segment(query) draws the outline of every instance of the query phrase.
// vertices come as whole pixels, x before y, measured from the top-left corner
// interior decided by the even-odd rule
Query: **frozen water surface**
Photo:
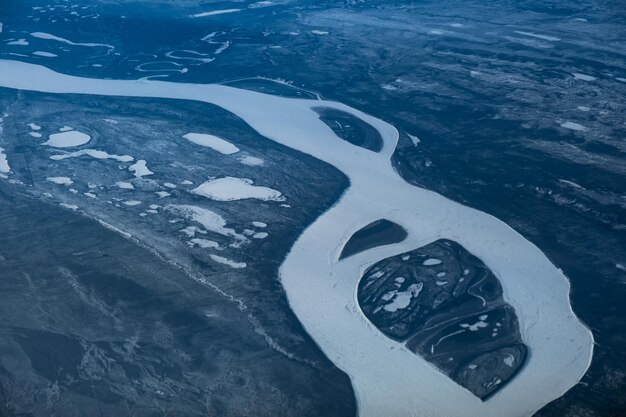
[[[48,140],[42,144],[45,145],[60,148],[75,147],[83,145],[89,142],[91,137],[83,132],[77,131],[66,130],[59,133],[55,133],[50,135]]]
[[[253,185],[253,181],[244,178],[225,177],[207,181],[192,190],[194,194],[203,196],[213,200],[224,201],[229,201],[245,199],[256,199],[266,201],[284,201],[285,199],[280,192],[267,187]]]

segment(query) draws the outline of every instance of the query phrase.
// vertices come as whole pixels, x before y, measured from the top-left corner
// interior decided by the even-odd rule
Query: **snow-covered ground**
[[[279,97],[220,85],[201,85],[142,80],[99,80],[62,75],[37,65],[0,60],[0,87],[48,92],[182,99],[209,102],[232,112],[265,137],[334,165],[350,178],[350,186],[339,202],[307,228],[294,245],[280,270],[281,279],[292,308],[309,333],[332,361],[350,376],[356,393],[360,416],[482,416],[486,417],[529,416],[576,384],[589,366],[593,348],[592,334],[574,315],[570,306],[568,280],[540,250],[505,224],[489,215],[461,205],[430,191],[412,186],[396,174],[389,162],[399,136],[393,126],[340,103]],[[523,340],[530,350],[528,361],[517,376],[485,403],[477,398],[400,344],[386,337],[363,316],[356,300],[356,287],[363,271],[379,260],[420,247],[441,238],[457,241],[486,264],[500,280],[506,301],[516,309]],[[325,106],[349,113],[376,128],[385,141],[379,154],[354,146],[336,136],[313,109]],[[374,248],[341,260],[339,256],[345,243],[356,230],[383,217],[406,228],[409,236],[401,243]],[[195,222],[207,229],[233,238],[234,244],[248,238],[226,227],[224,218],[201,207],[172,205],[164,208]],[[409,294],[391,295],[392,308],[401,308],[407,297],[420,297],[417,287]],[[213,255],[215,261],[243,268],[244,263]],[[559,39],[532,33],[518,33],[551,41]],[[136,175],[142,171],[142,165],[136,165]]]

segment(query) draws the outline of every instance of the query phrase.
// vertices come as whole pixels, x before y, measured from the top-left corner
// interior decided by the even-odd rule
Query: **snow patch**
[[[194,238],[189,241],[192,245],[190,246],[198,246],[202,248],[218,248],[219,244],[216,242],[211,240],[199,238]]]
[[[247,267],[246,263],[242,262],[236,262],[234,261],[221,256],[212,254],[210,258],[216,262],[222,264],[229,266],[235,269],[239,269]]]
[[[567,129],[578,131],[586,131],[587,129],[586,127],[580,124],[574,122],[566,121],[568,122],[561,123],[560,126]]]
[[[14,41],[7,42],[7,45],[22,46],[28,46],[29,44],[29,42],[25,39],[18,39]]]
[[[187,133],[182,137],[198,145],[210,148],[225,155],[233,154],[239,152],[239,148],[227,141],[214,135],[194,133]]]
[[[33,55],[42,57],[46,57],[53,58],[59,56],[57,55],[49,52],[41,51],[36,51],[31,54]]]
[[[572,73],[572,74],[576,80],[591,81],[597,80],[595,79],[597,78],[589,75],[578,73]]]
[[[241,11],[241,9],[233,8],[234,9],[230,9],[216,10],[207,12],[203,12],[191,15],[189,17],[196,18],[211,16],[230,13],[233,13]]]
[[[244,236],[236,232],[234,229],[225,227],[226,225],[226,221],[222,216],[208,209],[189,205],[169,205],[164,208],[165,210],[173,214],[181,216],[200,224],[205,230],[225,236],[229,236],[234,238],[238,241],[242,242],[247,240]]]
[[[261,166],[265,164],[264,160],[253,156],[246,155],[239,158],[239,161],[243,164],[250,166]]]
[[[65,132],[55,133],[50,135],[48,140],[41,145],[45,145],[60,148],[74,147],[83,145],[89,142],[91,138],[90,136],[86,134],[79,131],[63,131]]]
[[[9,172],[10,172],[10,167],[8,163],[7,155],[3,152],[5,152],[3,148],[0,148],[0,173],[4,173],[5,174]]]
[[[382,308],[388,312],[395,312],[399,310],[403,309],[409,306],[412,299],[417,297],[421,291],[423,287],[423,282],[418,282],[420,283],[413,284],[408,287],[406,291],[400,291],[395,290],[383,295],[382,299],[386,301],[392,301],[386,305]]]
[[[139,160],[134,164],[128,167],[129,171],[133,172],[135,177],[139,178],[145,176],[153,175],[154,173],[147,168],[147,165],[145,160]]]
[[[265,201],[284,201],[285,199],[279,191],[266,187],[253,185],[253,181],[245,178],[224,177],[222,178],[206,181],[190,192],[217,201],[230,201],[246,199],[257,199]]]
[[[69,158],[79,157],[84,156],[89,156],[95,159],[99,159],[103,160],[107,159],[111,159],[115,160],[119,162],[131,162],[135,159],[131,156],[127,155],[111,155],[104,151],[97,150],[91,149],[87,149],[64,154],[58,154],[50,156],[50,159],[55,160],[61,160]]]
[[[119,181],[115,183],[116,186],[121,189],[126,189],[131,190],[135,188],[132,183],[129,182]]]
[[[48,33],[40,32],[34,32],[30,34],[33,37],[46,40],[50,40],[59,42],[64,43],[75,46],[98,47],[105,47],[111,49],[115,49],[115,47],[109,44],[93,43],[84,43],[74,42],[67,39],[56,36]]]
[[[73,182],[69,177],[47,177],[46,180],[59,185],[63,185],[68,186],[74,183]]]
[[[416,146],[421,142],[419,138],[417,136],[413,135],[407,133],[407,135],[412,142],[414,146]]]
[[[515,33],[544,40],[553,42],[562,40],[560,38],[551,36],[538,34],[530,32],[520,31],[515,31]]]

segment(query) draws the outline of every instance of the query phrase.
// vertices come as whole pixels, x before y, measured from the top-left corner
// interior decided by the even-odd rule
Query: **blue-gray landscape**
[[[309,1],[299,0],[0,0],[0,383],[0,416],[347,417],[626,417],[626,76],[626,9],[621,1],[577,0]]]

